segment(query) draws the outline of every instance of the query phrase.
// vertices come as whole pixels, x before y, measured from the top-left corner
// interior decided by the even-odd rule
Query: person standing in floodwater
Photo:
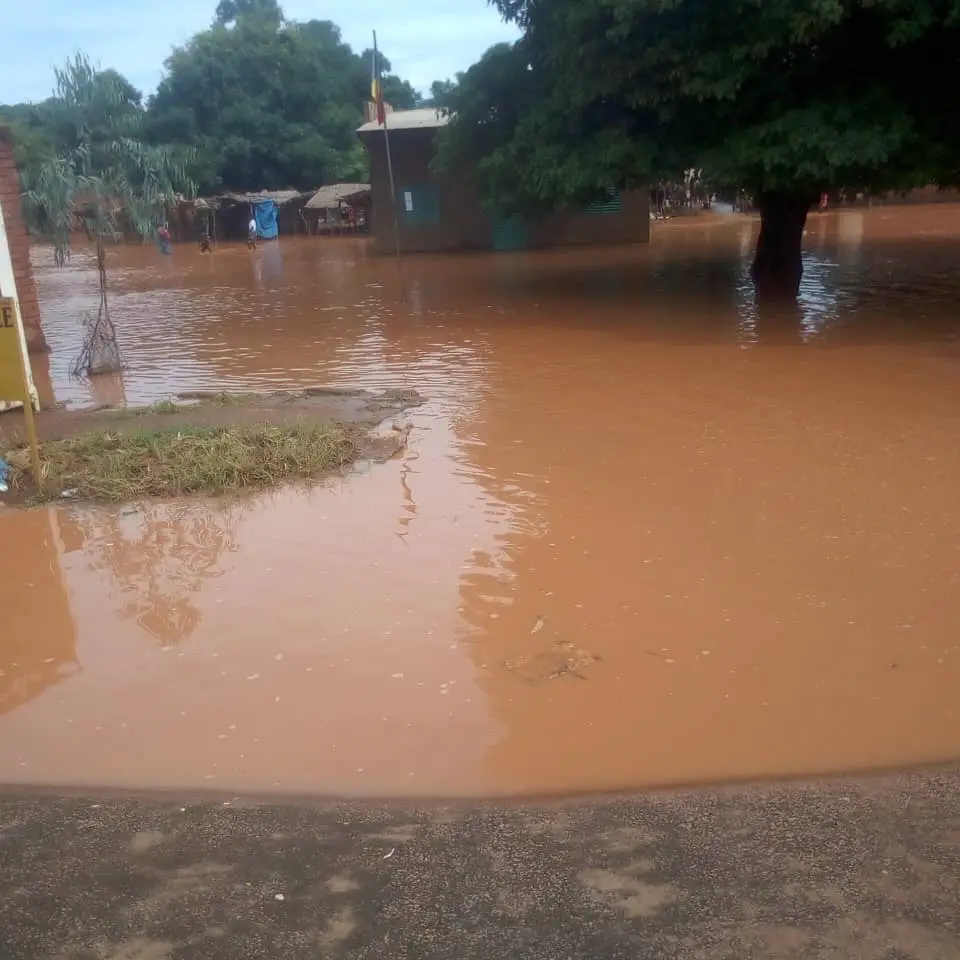
[[[157,230],[157,234],[160,251],[163,255],[170,255],[170,234],[166,225],[164,224]]]
[[[248,239],[247,243],[249,249],[256,249],[257,231],[257,226],[255,217],[251,216],[248,225]]]

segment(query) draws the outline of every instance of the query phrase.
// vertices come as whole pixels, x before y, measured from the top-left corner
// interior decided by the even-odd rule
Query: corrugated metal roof
[[[449,116],[441,111],[433,107],[401,111],[394,111],[387,114],[387,130],[433,129],[445,126],[449,123]],[[358,128],[357,133],[370,133],[379,131],[384,128],[375,122],[365,123],[365,124]]]
[[[321,187],[305,205],[306,209],[325,209],[336,207],[340,201],[347,200],[357,195],[370,192],[370,184],[350,183],[340,183]]]

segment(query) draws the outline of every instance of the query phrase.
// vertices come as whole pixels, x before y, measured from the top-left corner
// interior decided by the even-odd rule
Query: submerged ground
[[[944,206],[811,217],[804,288],[796,311],[757,314],[745,279],[754,223],[720,216],[659,225],[649,249],[371,261],[362,242],[288,240],[256,250],[112,251],[113,307],[129,366],[123,377],[83,384],[66,376],[93,280],[82,255],[63,272],[37,261],[51,356],[37,378],[65,424],[97,405],[151,404],[185,392],[298,390],[306,386],[419,391],[429,401],[414,410],[397,457],[324,483],[226,499],[0,510],[0,925],[3,955],[32,960],[240,960],[259,958],[565,958],[945,960],[960,956],[960,781],[954,767],[894,776],[636,795],[637,787],[926,764],[960,757],[958,579],[958,210]],[[573,792],[579,799],[480,801],[464,797]],[[634,788],[633,796],[582,797],[602,788]],[[317,802],[316,794],[363,796],[355,801]],[[375,798],[444,796],[443,803]]]
[[[424,397],[402,456],[324,485],[220,501],[145,502],[107,509],[69,504],[1,515],[0,777],[5,783],[243,790],[391,796],[518,795],[872,769],[958,758],[958,504],[957,209],[933,206],[812,216],[805,283],[796,311],[758,314],[746,278],[753,222],[716,216],[658,225],[650,247],[511,255],[371,260],[363,242],[303,238],[205,255],[181,246],[167,259],[148,246],[111,250],[111,295],[128,367],[124,377],[85,384],[66,375],[95,280],[82,254],[63,270],[36,259],[51,354],[44,392],[73,411],[100,404],[150,404],[180,393],[332,387],[418,390]]]

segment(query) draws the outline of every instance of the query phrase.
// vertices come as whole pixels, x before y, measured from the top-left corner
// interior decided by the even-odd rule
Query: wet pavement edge
[[[0,794],[0,955],[15,960],[245,960],[249,958],[531,958],[635,958],[878,958],[908,960],[960,958],[960,769],[883,777],[535,804],[408,805],[347,802],[284,805],[235,800],[34,795]]]

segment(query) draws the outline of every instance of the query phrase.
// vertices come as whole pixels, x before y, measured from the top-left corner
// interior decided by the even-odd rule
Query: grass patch
[[[416,390],[408,389],[392,389],[384,391],[381,395],[382,400],[407,406],[417,405],[423,402],[423,398]]]
[[[215,405],[222,406],[234,406],[251,402],[259,398],[255,395],[248,395],[225,392],[221,392],[214,395],[209,402]]]
[[[197,392],[186,392],[178,395],[179,399],[204,404],[218,406],[236,406],[264,399],[264,395],[253,393],[209,392],[199,391]]]
[[[34,501],[56,499],[68,492],[71,499],[106,502],[119,502],[152,497],[171,497],[197,493],[212,494],[269,487],[287,480],[313,478],[346,466],[358,455],[358,433],[337,424],[296,423],[275,425],[264,423],[227,428],[185,427],[125,435],[111,432],[93,433],[43,444],[41,451],[44,473],[43,490],[35,490],[29,472],[29,454],[22,449],[10,455],[12,487],[30,495]]]
[[[142,417],[152,415],[164,415],[181,413],[185,408],[171,400],[163,400],[147,406],[123,407],[109,412],[111,416],[125,419]]]

